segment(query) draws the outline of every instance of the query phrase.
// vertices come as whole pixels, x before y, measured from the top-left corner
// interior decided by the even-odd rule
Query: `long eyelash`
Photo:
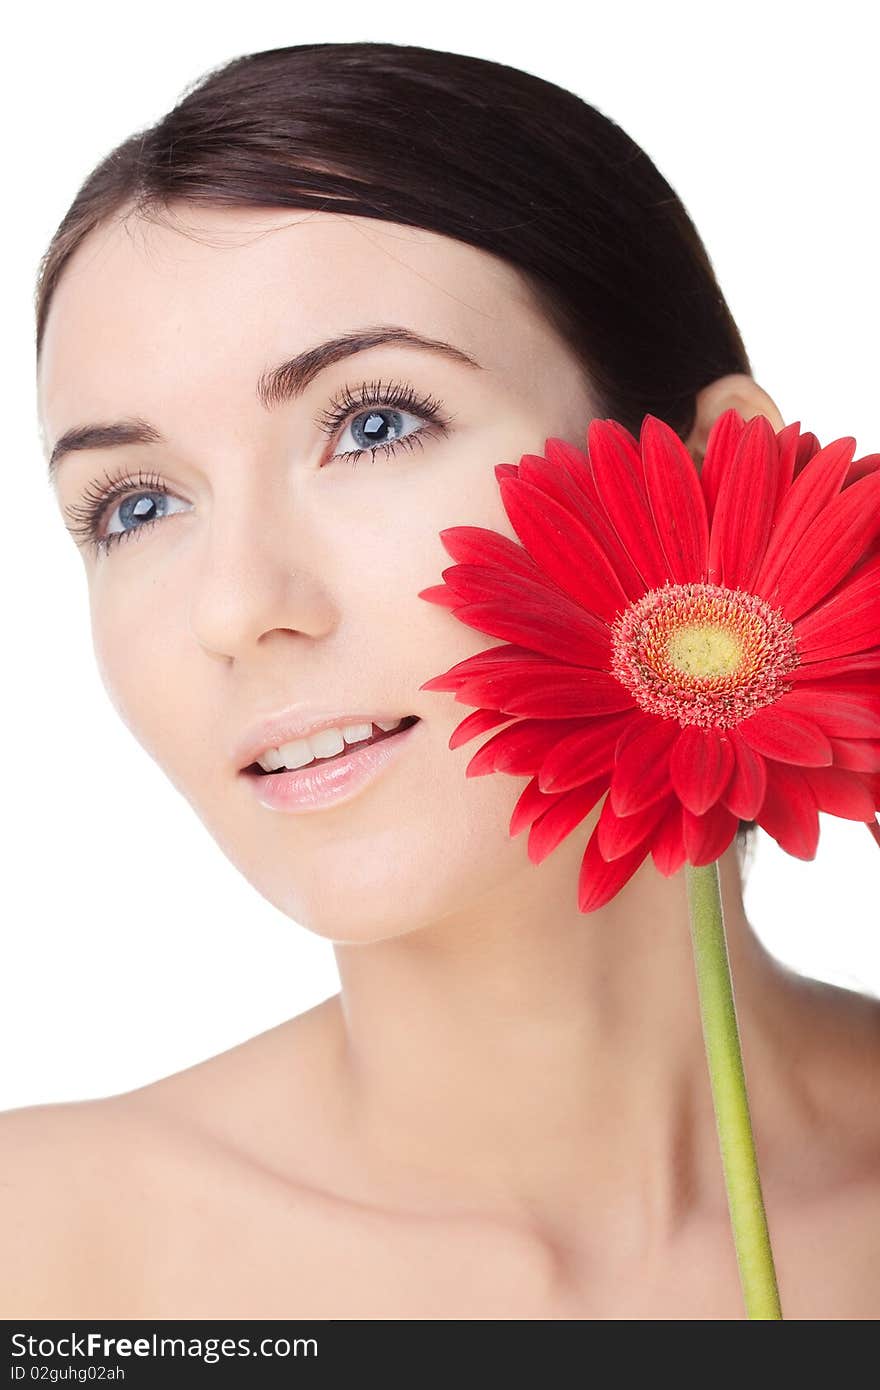
[[[65,509],[65,513],[71,520],[67,528],[74,537],[90,543],[98,550],[107,549],[119,539],[126,539],[137,532],[149,528],[150,520],[128,532],[114,532],[103,538],[98,535],[99,524],[104,513],[117,498],[135,490],[168,495],[170,491],[157,473],[146,473],[140,470],[135,473],[120,472],[112,473],[105,471],[102,482],[90,481],[82,494],[82,503],[70,503]]]
[[[353,391],[347,383],[330,402],[330,408],[322,413],[315,422],[322,431],[332,438],[343,425],[348,423],[353,414],[371,407],[392,407],[422,416],[430,422],[426,428],[395,440],[366,449],[350,450],[334,456],[337,460],[348,458],[355,467],[359,457],[366,452],[371,458],[378,454],[391,455],[399,448],[413,449],[417,443],[424,448],[423,435],[436,430],[445,433],[452,419],[444,415],[442,402],[428,393],[420,397],[408,382],[375,380],[362,383]]]
[[[391,456],[399,449],[424,447],[424,435],[438,431],[445,434],[453,417],[444,415],[442,402],[428,393],[420,397],[409,383],[376,380],[362,383],[353,390],[347,383],[315,422],[318,428],[331,437],[358,412],[373,407],[392,407],[423,417],[429,424],[409,435],[365,449],[345,451],[333,458],[349,459],[353,468],[362,454]],[[128,531],[113,532],[104,537],[99,535],[100,521],[115,501],[131,492],[152,492],[170,496],[170,490],[157,473],[105,472],[101,482],[90,481],[83,493],[81,502],[69,504],[65,509],[70,535],[91,545],[96,552],[107,551],[118,541],[127,540],[148,529],[154,523],[150,519]]]

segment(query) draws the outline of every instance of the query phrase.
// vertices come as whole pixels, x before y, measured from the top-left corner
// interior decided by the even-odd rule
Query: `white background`
[[[649,153],[694,217],[751,356],[756,378],[775,398],[786,422],[797,419],[824,443],[843,434],[857,437],[857,455],[880,450],[878,387],[878,115],[876,50],[864,28],[872,9],[862,2],[825,5],[553,4],[520,7],[381,3],[187,5],[152,2],[147,9],[114,4],[40,5],[18,12],[3,81],[6,205],[2,264],[6,509],[3,539],[5,776],[0,973],[0,1108],[102,1095],[134,1087],[215,1054],[315,1004],[339,987],[332,949],[269,906],[220,853],[192,811],[119,722],[94,670],[84,573],[45,481],[35,407],[32,295],[38,260],[84,177],[118,142],[162,116],[204,71],[245,52],[315,41],[380,40],[458,51],[521,67],[570,89],[617,121]],[[745,902],[756,930],[778,956],[805,973],[880,995],[880,935],[876,902],[880,857],[864,826],[822,815],[821,847],[811,864],[787,856],[761,831]]]

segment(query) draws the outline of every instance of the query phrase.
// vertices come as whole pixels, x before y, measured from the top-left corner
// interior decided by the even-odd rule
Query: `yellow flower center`
[[[742,644],[734,633],[722,627],[702,627],[694,625],[686,625],[670,633],[667,638],[667,659],[675,668],[690,675],[708,678],[727,674],[738,670],[742,657]]]
[[[791,688],[785,678],[800,662],[792,625],[779,610],[754,594],[709,583],[668,584],[650,591],[619,614],[612,625],[612,673],[630,691],[637,704],[650,713],[705,727],[727,727],[738,723]]]

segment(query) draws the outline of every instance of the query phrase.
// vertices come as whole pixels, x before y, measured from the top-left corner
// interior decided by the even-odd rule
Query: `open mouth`
[[[406,716],[395,729],[388,731],[377,730],[371,737],[352,743],[346,743],[345,748],[338,753],[328,757],[317,757],[295,769],[282,768],[274,772],[266,772],[256,761],[242,770],[244,774],[262,777],[271,777],[292,771],[301,771],[343,758],[368,746],[399,735],[419,721],[419,716]]]

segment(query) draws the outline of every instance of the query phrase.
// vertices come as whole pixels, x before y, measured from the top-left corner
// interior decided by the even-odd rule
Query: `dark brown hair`
[[[472,56],[383,42],[300,44],[246,55],[206,73],[157,123],[125,140],[93,169],[77,193],[40,262],[35,298],[37,360],[55,287],[69,258],[92,228],[128,211],[147,220],[160,220],[172,199],[218,207],[309,208],[421,227],[488,251],[515,266],[580,362],[599,417],[615,418],[638,437],[645,413],[655,414],[685,438],[694,424],[696,392],[726,373],[752,373],[748,357],[699,235],[678,196],[648,157],[616,123],[570,91],[525,71]],[[745,845],[748,824],[740,821],[738,840]]]

